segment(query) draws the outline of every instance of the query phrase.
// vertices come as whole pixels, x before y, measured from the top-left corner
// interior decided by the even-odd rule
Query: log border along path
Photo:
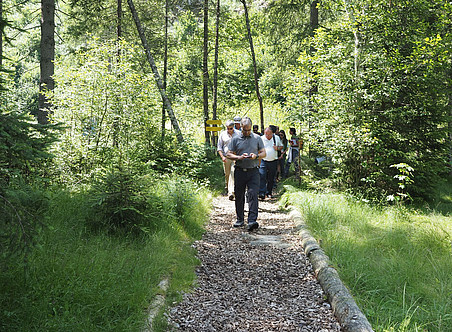
[[[259,201],[259,229],[249,232],[244,228],[232,228],[235,218],[235,208],[233,202],[224,197],[214,198],[212,215],[210,221],[206,226],[207,231],[201,240],[194,243],[201,263],[197,270],[197,284],[193,292],[184,294],[183,300],[169,311],[168,320],[171,331],[296,331],[304,332],[355,331],[372,331],[369,323],[337,276],[337,272],[328,266],[328,259],[316,242],[304,227],[300,215],[281,210],[275,200]],[[312,265],[308,256],[315,259]]]

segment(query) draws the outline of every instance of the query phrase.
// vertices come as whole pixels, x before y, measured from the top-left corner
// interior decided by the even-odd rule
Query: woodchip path
[[[172,308],[168,316],[172,331],[320,331],[341,331],[340,325],[334,316],[330,304],[326,301],[326,297],[314,275],[312,267],[302,248],[300,238],[297,234],[295,224],[284,211],[280,210],[276,201],[259,202],[259,229],[250,233],[245,228],[235,229],[231,226],[235,220],[234,203],[223,197],[219,197],[214,200],[214,209],[207,230],[202,239],[194,244],[201,262],[197,270],[197,286],[192,293],[185,294],[182,302]]]

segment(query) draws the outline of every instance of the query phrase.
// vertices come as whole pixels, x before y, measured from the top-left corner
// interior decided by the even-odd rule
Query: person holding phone
[[[260,137],[252,133],[252,122],[250,118],[244,117],[241,121],[242,132],[231,140],[227,154],[227,158],[235,160],[234,184],[236,216],[237,220],[233,226],[236,227],[242,227],[244,224],[244,214],[245,194],[246,188],[248,191],[248,205],[249,209],[248,218],[248,230],[251,231],[260,227],[257,221],[258,213],[258,196],[260,180],[259,171],[259,160],[266,156],[266,152],[262,141]]]

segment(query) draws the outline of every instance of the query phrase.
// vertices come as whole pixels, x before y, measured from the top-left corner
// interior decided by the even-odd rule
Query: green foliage
[[[144,225],[146,202],[139,178],[127,169],[122,169],[119,167],[111,167],[105,171],[105,174],[98,174],[97,182],[89,193],[93,215],[87,221],[96,228],[102,228],[108,231],[113,232],[123,231],[127,233],[132,232],[138,233]]]
[[[30,185],[19,180],[15,180],[7,186],[0,187],[0,240],[1,258],[0,269],[7,269],[11,261],[11,257],[15,257],[26,258],[26,255],[38,241],[38,235],[44,224],[42,218],[48,207],[48,198],[45,192],[36,185]]]
[[[413,198],[428,198],[446,169],[448,139],[446,130],[449,117],[448,95],[450,88],[449,72],[450,64],[450,33],[445,27],[450,20],[451,7],[447,5],[420,0],[409,4],[404,2],[391,4],[379,1],[366,3],[351,2],[350,14],[343,17],[330,29],[320,28],[305,49],[293,71],[294,75],[287,87],[288,106],[295,110],[300,120],[311,127],[307,140],[322,153],[331,157],[336,166],[336,178],[339,184],[369,198],[380,200],[389,195],[396,195],[400,187],[393,179],[397,172],[391,165],[404,163],[410,165],[416,174],[408,192]],[[314,85],[318,92],[309,94]],[[356,37],[359,48],[355,48]]]
[[[67,177],[66,181],[72,181],[80,174],[88,175],[104,165],[107,160],[131,160],[141,151],[152,147],[156,140],[160,139],[155,122],[156,115],[161,113],[161,99],[156,89],[153,77],[141,72],[141,67],[137,60],[137,49],[124,42],[117,44],[115,42],[99,43],[95,39],[86,52],[79,52],[71,63],[68,58],[56,64],[59,69],[55,75],[56,86],[52,99],[55,109],[52,116],[53,121],[63,123],[67,128],[59,143],[55,145],[56,163],[56,172]],[[116,54],[119,46],[121,50],[121,58],[112,58],[110,54]]]
[[[49,147],[56,139],[56,133],[57,127],[53,126],[43,126],[38,124],[29,115],[12,111],[8,112],[3,109],[0,115],[0,182],[4,185],[8,183],[10,179],[20,176],[27,176],[34,172],[38,171],[51,156],[48,151]]]

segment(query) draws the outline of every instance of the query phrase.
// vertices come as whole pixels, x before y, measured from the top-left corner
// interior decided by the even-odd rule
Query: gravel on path
[[[342,331],[333,313],[324,293],[314,275],[312,267],[304,252],[294,223],[285,211],[279,210],[276,200],[259,201],[259,229],[249,232],[244,228],[238,229],[231,227],[235,220],[235,211],[234,202],[224,197],[214,198],[214,207],[206,232],[201,240],[194,243],[201,263],[197,270],[197,285],[193,292],[184,294],[183,301],[171,309],[167,317],[172,331],[288,331],[315,332]]]

